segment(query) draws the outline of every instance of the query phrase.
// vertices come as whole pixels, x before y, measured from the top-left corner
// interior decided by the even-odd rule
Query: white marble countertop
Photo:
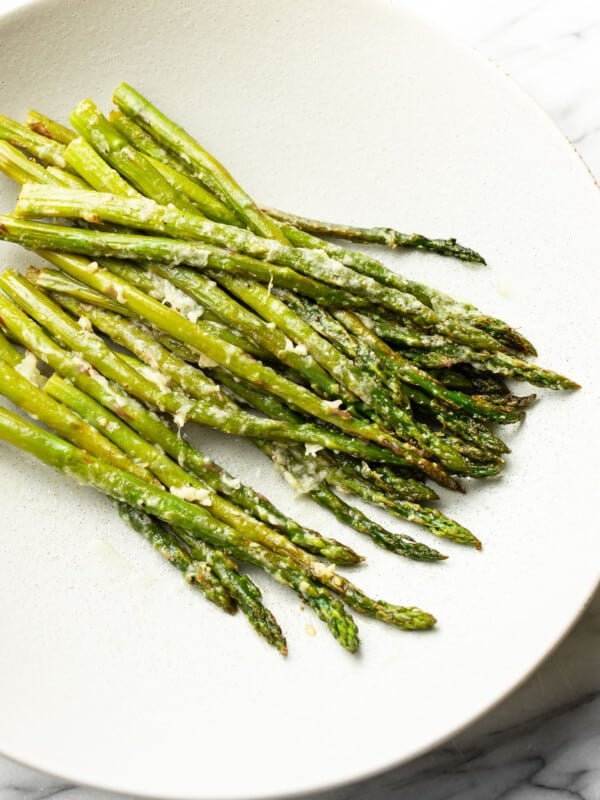
[[[403,767],[345,790],[321,796],[317,800],[486,800],[564,800],[600,800],[600,591],[563,643],[521,687],[486,716],[440,748]],[[595,176],[600,179],[600,3],[596,0],[487,0],[389,0],[394,4],[428,17],[472,45],[510,74],[549,114],[573,142]],[[74,800],[108,800],[117,796],[72,785],[0,758],[0,800],[38,800],[65,795]],[[0,12],[22,5],[22,0],[0,0]]]

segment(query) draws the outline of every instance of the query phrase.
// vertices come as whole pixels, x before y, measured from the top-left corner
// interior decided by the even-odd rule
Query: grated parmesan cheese
[[[212,503],[212,492],[207,489],[186,485],[188,486],[175,487],[171,487],[170,492],[175,496],[183,500],[205,506],[210,506]]]
[[[42,387],[45,383],[45,379],[39,371],[37,365],[38,362],[36,357],[32,352],[27,351],[23,359],[14,369],[31,383],[38,387]]]

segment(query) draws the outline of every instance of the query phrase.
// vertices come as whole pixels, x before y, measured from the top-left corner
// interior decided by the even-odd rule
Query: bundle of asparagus
[[[357,627],[345,606],[405,629],[429,629],[436,620],[424,611],[369,598],[334,568],[363,560],[350,548],[299,524],[194,448],[180,431],[188,420],[251,439],[294,487],[385,549],[409,558],[433,562],[446,556],[407,534],[388,531],[349,501],[352,495],[454,542],[480,547],[478,537],[430,505],[438,498],[430,482],[463,492],[460,477],[484,478],[500,474],[508,448],[491,426],[520,421],[536,395],[514,396],[505,378],[556,389],[576,389],[577,383],[525,360],[536,352],[530,341],[506,323],[388,269],[378,258],[339,244],[339,240],[425,250],[481,264],[481,255],[457,243],[383,228],[363,228],[321,222],[258,206],[214,157],[130,86],[122,83],[113,94],[116,107],[107,117],[88,99],[71,113],[72,130],[34,110],[23,125],[0,116],[0,169],[23,186],[13,215],[0,216],[0,238],[39,253],[55,268],[30,269],[25,277],[7,269],[0,280],[0,392],[46,427],[36,426],[6,409],[0,409],[0,437],[118,501],[121,515],[212,601],[230,613],[239,607],[259,633],[284,653],[287,645],[274,616],[263,606],[259,589],[235,562],[255,564],[298,593],[349,651],[358,648]]]

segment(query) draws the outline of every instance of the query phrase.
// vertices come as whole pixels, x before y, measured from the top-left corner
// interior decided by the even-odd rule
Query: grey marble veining
[[[595,176],[600,175],[600,117],[598,107],[600,91],[600,7],[595,0],[510,0],[504,2],[464,0],[449,3],[444,0],[394,0],[394,4],[428,18],[450,31],[457,37],[474,46],[514,78],[546,111],[576,146]]]
[[[359,784],[319,796],[318,800],[485,800],[600,800],[600,590],[567,638],[517,691],[450,742],[409,764]],[[458,0],[393,0],[394,4],[428,17],[474,46],[513,77],[545,109],[577,147],[593,174],[600,178],[600,4],[595,0]],[[108,800],[116,796],[76,786],[0,758],[0,800],[42,800],[53,796],[75,800]],[[0,0],[0,11],[20,5],[20,0]]]

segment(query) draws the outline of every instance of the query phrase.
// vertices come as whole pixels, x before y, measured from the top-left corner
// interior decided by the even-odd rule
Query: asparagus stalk
[[[109,257],[159,263],[170,265],[187,264],[201,270],[213,269],[223,272],[252,277],[266,284],[277,285],[299,291],[310,297],[320,298],[322,302],[338,307],[351,306],[360,309],[361,300],[336,287],[332,287],[283,267],[241,255],[210,245],[161,237],[109,232],[104,230],[83,230],[78,228],[28,221],[14,217],[0,216],[0,233],[2,238],[22,245],[27,248],[59,251],[93,257]]]
[[[444,472],[410,448],[379,429],[354,419],[347,413],[333,408],[292,382],[282,378],[270,368],[262,367],[259,372],[275,376],[271,381],[271,390],[276,392],[282,385],[302,400],[307,397],[324,418],[353,433],[357,431],[368,434],[391,449],[389,457],[384,449],[367,442],[339,434],[308,424],[292,427],[276,421],[260,419],[240,411],[216,408],[208,401],[198,400],[192,403],[184,396],[176,392],[166,390],[145,379],[123,363],[99,338],[83,330],[46,297],[13,271],[6,271],[0,278],[0,285],[33,316],[41,313],[46,326],[51,325],[55,334],[67,341],[69,346],[82,354],[108,378],[117,381],[155,407],[173,414],[182,425],[188,419],[211,425],[232,434],[263,438],[280,437],[324,446],[364,456],[373,460],[389,458],[393,461],[396,452],[403,463],[412,458],[416,466],[420,465],[444,479]],[[239,363],[250,368],[245,371],[257,382],[255,362],[244,355],[234,352],[238,359],[232,358],[227,366],[231,369]],[[180,315],[176,314],[180,324],[195,333],[200,329]],[[170,309],[156,303],[161,316],[173,314]],[[122,297],[126,302],[135,290]],[[92,273],[83,273],[97,277],[99,269]],[[147,297],[146,305],[156,302]]]
[[[314,501],[331,512],[341,521],[358,531],[370,537],[375,544],[394,553],[419,561],[438,561],[448,558],[438,551],[420,542],[414,540],[406,534],[392,533],[366,516],[362,511],[344,501],[325,484],[321,484],[308,493]]]
[[[176,170],[185,172],[186,168],[184,163],[174,156],[132,119],[128,115],[117,109],[113,109],[108,116],[108,120],[114,127],[129,143],[133,147],[148,158],[152,158]],[[215,198],[213,194],[204,189],[207,194],[226,209],[228,208]],[[194,174],[188,170],[187,175]]]
[[[164,377],[158,380],[168,385],[174,383],[188,395],[196,399],[210,398],[217,406],[233,408],[233,406],[221,392],[218,385],[201,370],[192,366],[172,353],[155,339],[150,330],[141,323],[131,321],[113,312],[99,309],[53,293],[52,297],[60,305],[76,317],[88,319],[93,327],[110,337],[112,341],[130,351],[149,367],[162,372]]]
[[[32,155],[42,161],[64,169],[67,165],[64,156],[65,146],[35,132],[29,128],[0,114],[0,140],[6,141],[14,146],[24,149]]]
[[[393,350],[381,340],[367,327],[357,315],[340,309],[333,314],[344,326],[358,338],[370,344],[381,353],[389,369],[403,382],[416,386],[431,396],[443,402],[453,409],[462,409],[476,417],[502,423],[518,422],[522,418],[519,412],[498,408],[492,404],[476,399],[469,395],[447,388],[433,378],[424,370],[420,369],[398,352]]]
[[[324,248],[323,241],[291,226],[280,226],[284,230],[288,228],[287,235],[295,245],[303,247],[315,247],[326,250],[330,255],[368,275],[387,278],[387,284],[401,290],[406,289],[441,313],[468,320],[481,331],[489,331],[490,336],[477,339],[478,333],[472,330],[464,337],[457,340],[464,343],[491,350],[495,350],[494,337],[504,346],[525,352],[535,354],[535,348],[520,334],[501,321],[484,315],[472,306],[458,302],[430,288],[414,282],[409,282],[389,271],[379,263],[360,253],[345,250],[328,242]],[[456,334],[455,326],[442,322],[448,332],[454,329]]]
[[[161,486],[150,472],[136,461],[132,460],[117,446],[84,420],[23,377],[6,362],[0,360],[0,393],[24,410],[85,452],[105,460],[117,468],[124,470],[156,486]],[[187,581],[197,586],[209,600],[230,613],[234,611],[232,600],[217,578],[212,575],[209,566],[204,559],[191,560],[166,533],[162,535],[157,531],[153,539],[153,544],[162,555],[184,574]]]
[[[443,430],[449,430],[464,440],[472,443],[482,449],[496,455],[500,455],[511,452],[509,447],[483,424],[465,415],[455,412],[442,403],[413,386],[407,385],[406,390],[411,401],[421,409],[435,418],[440,424]]]
[[[435,509],[424,507],[418,504],[394,497],[388,492],[379,492],[358,477],[353,477],[345,470],[329,465],[329,469],[322,471],[316,467],[318,475],[332,488],[340,488],[345,491],[354,493],[363,499],[386,509],[396,516],[424,527],[436,536],[445,537],[452,541],[481,548],[481,543],[471,532],[455,521],[447,517]],[[301,463],[294,464],[285,457],[287,448],[283,450],[285,469],[292,469],[292,474],[305,481],[308,470],[306,460]],[[272,449],[276,449],[277,445],[272,445]]]
[[[238,530],[252,540],[260,541],[271,549],[293,558],[301,558],[298,548],[306,545],[334,562],[344,564],[355,563],[360,559],[351,549],[334,540],[322,537],[316,542],[316,534],[309,537],[299,534],[287,536],[295,547],[290,547],[282,535],[217,493],[209,484],[183,469],[159,448],[150,444],[135,432],[117,416],[57,375],[53,375],[46,384],[45,391],[101,431],[127,454],[138,462],[145,463],[158,479],[173,492],[183,497],[210,507],[212,514]]]
[[[344,485],[347,489],[369,501],[384,507],[394,515],[424,527],[436,536],[445,537],[457,543],[469,545],[481,550],[481,542],[474,534],[455,521],[450,519],[434,508],[426,508],[415,503],[394,499],[383,493],[374,493],[371,487],[365,487],[364,483],[357,479],[348,477],[345,473],[338,471],[336,478],[336,485]],[[328,477],[328,482],[334,483]]]
[[[465,326],[466,336],[472,340],[478,339],[482,347],[493,351],[499,346],[536,356],[535,346],[520,333],[503,321],[484,314],[471,304],[459,301],[432,287],[406,278],[400,274],[387,268],[382,262],[362,252],[341,247],[335,243],[321,239],[292,226],[282,223],[281,227],[292,246],[322,250],[345,265],[373,278],[386,285],[411,294],[433,310],[443,322],[438,327],[439,332],[447,335],[454,330],[454,338],[461,335],[456,328],[457,321],[461,322],[461,329]]]
[[[329,236],[340,239],[346,239],[353,242],[365,244],[377,244],[393,249],[406,247],[434,252],[441,255],[454,257],[467,262],[485,264],[484,258],[477,252],[461,245],[454,238],[446,239],[431,239],[419,234],[406,234],[389,227],[364,227],[313,220],[308,218],[269,208],[262,208],[268,215],[280,221],[285,222],[299,229],[318,236]]]
[[[143,460],[149,467],[171,490],[175,497],[194,498],[199,502],[208,504],[214,518],[223,522],[251,542],[257,542],[277,554],[294,562],[313,578],[337,593],[341,594],[350,606],[361,612],[403,628],[419,624],[419,614],[413,609],[394,606],[384,601],[369,598],[348,580],[337,574],[276,532],[246,515],[231,503],[208,491],[207,487],[189,475],[173,461],[132,432],[115,416],[108,417],[103,409],[97,407],[83,394],[58,378],[52,378],[46,386],[51,396],[58,397],[69,406],[73,406],[94,425],[98,425],[108,436],[115,439],[131,457]]]
[[[153,413],[118,387],[108,382],[87,363],[65,351],[43,333],[39,327],[11,303],[0,298],[0,315],[16,338],[61,375],[118,417],[123,419],[146,440],[159,446],[186,470],[198,476],[214,490],[227,497],[257,518],[287,535],[308,550],[312,549],[328,558],[336,555],[319,534],[300,525],[277,509],[267,499],[233,477],[188,443]],[[348,558],[354,563],[355,559],[348,550]]]
[[[55,295],[59,295],[63,298],[69,297],[88,306],[94,306],[141,322],[135,314],[116,300],[88,287],[56,270],[45,269],[39,270],[30,268],[26,271],[28,279],[36,286],[50,290]],[[111,271],[124,277],[162,302],[179,312],[190,313],[192,305],[190,297],[177,291],[173,284],[158,279],[156,275],[133,267],[128,267],[123,263],[112,263]],[[242,349],[251,355],[262,360],[268,360],[270,354],[236,331],[227,327],[214,316],[214,320],[209,319],[210,312],[198,305],[195,313],[202,317],[205,329],[214,335]],[[171,341],[170,349],[180,354],[185,360],[198,364],[204,360],[200,352],[155,331],[156,340]]]
[[[223,427],[226,422],[230,430],[245,431],[246,435],[262,435],[259,431],[251,432],[252,427],[260,426],[271,435],[281,436],[338,450],[374,461],[381,460],[399,464],[410,464],[450,488],[457,488],[456,482],[438,465],[427,460],[413,447],[396,439],[378,427],[352,418],[350,414],[316,397],[306,390],[281,376],[273,370],[249,358],[242,352],[202,331],[198,323],[194,324],[181,315],[164,306],[95,264],[70,257],[60,257],[45,253],[47,258],[77,279],[96,289],[117,297],[133,311],[170,335],[195,347],[217,362],[225,365],[228,369],[258,385],[270,385],[270,391],[296,406],[324,419],[352,435],[348,436],[306,424],[293,429],[278,427],[272,421],[266,420],[261,423],[256,420],[236,417],[226,420],[210,408],[196,404],[194,414],[204,413],[203,420],[212,419]],[[361,436],[372,441],[351,437]]]
[[[353,653],[358,647],[357,627],[340,602],[333,599],[327,590],[316,583],[305,573],[283,557],[275,554],[254,542],[247,541],[234,530],[216,520],[206,511],[84,452],[63,440],[0,407],[0,438],[22,449],[79,482],[90,486],[116,500],[141,509],[164,522],[177,526],[187,536],[207,542],[215,547],[226,550],[235,557],[265,569],[278,580],[291,586],[316,612],[326,623],[331,631],[344,647]],[[413,615],[417,625],[429,627],[436,621],[429,615],[414,609]]]
[[[171,204],[194,212],[194,207],[172,189],[170,185],[143,155],[134,149],[129,144],[109,122],[91,100],[84,100],[71,112],[70,121],[82,138],[130,184],[143,195],[149,194],[165,204]]]
[[[57,401],[47,396],[36,386],[17,371],[18,365],[12,366],[8,361],[0,360],[0,393],[27,412],[30,416],[34,416],[62,436],[85,451],[109,461],[119,468],[128,471],[145,480],[152,482],[154,479],[147,469],[131,460],[122,450],[103,436],[95,429],[83,421],[80,416],[65,408]]]
[[[21,152],[8,142],[0,139],[0,170],[13,180],[21,184],[29,182],[44,183],[55,182],[53,176],[48,173],[46,168],[29,159]]]
[[[144,154],[175,191],[187,198],[198,210],[202,215],[219,222],[238,226],[242,223],[241,219],[214,195],[201,184],[191,178],[189,174],[185,174],[185,164],[174,157],[162,147],[137,124],[130,117],[118,110],[113,110],[109,115],[109,120],[114,126],[129,142],[137,150]]]
[[[64,152],[65,160],[89,186],[102,191],[107,191],[134,199],[141,197],[140,193],[129,184],[117,171],[112,169],[85,139],[78,137],[69,143]]]
[[[152,272],[162,278],[162,282],[154,281],[154,288],[148,293],[164,302],[170,290],[168,284],[163,284],[166,280],[216,314],[227,324],[241,332],[248,339],[276,357],[279,361],[295,370],[305,378],[312,390],[332,399],[343,397],[346,401],[350,399],[338,382],[327,373],[303,347],[297,347],[282,331],[266,322],[233,298],[216,284],[214,280],[185,267],[163,267],[159,265],[151,265]]]
[[[109,116],[109,121],[119,133],[127,139],[133,147],[146,157],[177,194],[188,200],[199,212],[211,219],[236,225],[240,222],[239,218],[211,193],[200,184],[194,181],[180,171],[182,163],[173,158],[139,126],[135,122],[119,111],[113,111]],[[65,155],[67,162],[98,191],[110,191],[116,194],[137,197],[139,193],[102,159],[85,139],[78,139],[72,148],[67,148]],[[71,136],[76,137],[74,133],[70,132]],[[120,187],[118,181],[123,182]]]
[[[287,240],[275,223],[265,214],[258,207],[221,164],[179,126],[170,120],[137,91],[123,82],[115,90],[113,98],[118,107],[140,125],[171,152],[175,151],[182,160],[186,161],[203,183],[233,211],[257,234],[286,244]]]
[[[477,369],[509,377],[518,380],[525,381],[536,386],[558,390],[575,390],[581,388],[578,383],[562,375],[534,364],[525,361],[511,354],[499,352],[495,353],[479,352],[467,347],[449,344],[442,348],[425,352],[410,350],[403,351],[404,356],[414,364],[426,369],[463,363],[467,363]]]
[[[84,306],[92,306],[110,311],[123,317],[127,317],[131,319],[138,319],[128,309],[112,297],[104,295],[59,271],[46,268],[40,269],[31,267],[27,269],[26,276],[31,283],[41,288],[51,291],[53,295],[71,298]]]
[[[532,355],[536,354],[534,346],[521,334],[500,320],[483,314],[471,304],[459,302],[427,286],[406,279],[390,271],[380,262],[365,254],[346,249],[317,237],[293,224],[279,221],[279,227],[290,243],[296,247],[322,250],[342,263],[398,289],[409,292],[444,316],[448,314],[457,319],[465,320],[485,332],[496,338],[502,346]],[[177,189],[198,203],[199,209],[211,219],[228,224],[237,224],[235,219],[227,215],[225,207],[211,205],[204,207],[206,193],[202,185],[187,176],[192,172],[184,160],[164,151],[149,135],[145,135],[143,144],[139,132],[144,136],[145,131],[126,115],[117,112],[129,127],[131,143],[150,155],[154,155],[153,163]],[[433,248],[448,245],[449,249],[445,254],[459,257],[473,254],[476,260],[481,257],[477,253],[450,241],[430,240]],[[419,246],[426,247],[424,236],[412,241]],[[488,338],[488,348],[492,349]],[[282,215],[286,212],[273,212]],[[195,190],[199,195],[194,198]],[[400,239],[406,235],[399,234]]]
[[[8,363],[10,366],[14,367],[21,363],[23,356],[10,342],[4,335],[0,329],[0,359],[4,362]]]
[[[280,300],[261,285],[230,276],[220,278],[220,283],[269,321],[274,323],[299,345],[303,347],[342,385],[359,398],[400,437],[410,440],[417,446],[452,472],[461,473],[468,472],[465,462],[452,448],[445,447],[431,431],[415,424],[406,411],[397,405],[387,392],[364,372],[358,369],[341,352],[306,323]]]
[[[169,528],[142,510],[120,501],[118,505],[119,514],[134,530],[142,535],[155,549],[181,572],[187,581],[201,589],[206,597],[228,613],[233,614],[236,610],[236,605],[228,589],[212,569],[210,562],[210,553],[215,551],[207,545],[200,543],[192,558]]]
[[[256,584],[246,575],[240,572],[235,562],[221,551],[211,547],[205,543],[187,536],[185,531],[179,530],[179,536],[184,542],[187,538],[187,547],[193,558],[204,557],[212,572],[218,579],[243,612],[254,629],[268,642],[277,648],[282,655],[287,655],[287,642],[276,619],[262,601],[262,593]],[[137,513],[138,509],[127,508]]]
[[[4,381],[0,364],[0,392],[70,441],[113,465],[160,486],[151,473],[137,465],[145,462],[161,482],[185,495],[186,489],[208,492],[200,481],[186,473],[160,450],[141,439],[118,418],[55,374],[47,381],[43,392],[26,386],[7,368],[11,385]],[[285,651],[285,644],[278,626],[271,614],[260,603],[260,593],[249,578],[239,575],[234,563],[218,551],[204,543],[197,543],[193,562],[163,526],[140,511],[129,506],[121,506],[121,512],[135,529],[149,539],[156,549],[180,570],[188,580],[198,585],[209,599],[231,613],[235,608],[234,600],[240,599],[244,610],[253,626],[281,651]],[[228,593],[227,588],[233,589],[232,596]],[[84,426],[82,420],[90,424]]]
[[[429,370],[461,364],[470,364],[478,370],[486,371],[524,381],[537,385],[558,389],[576,389],[578,385],[566,378],[522,359],[513,354],[504,352],[479,350],[463,345],[458,345],[438,336],[431,337],[410,329],[391,321],[376,317],[368,321],[357,315],[375,335],[402,348],[403,354],[415,363]]]
[[[280,578],[282,565],[286,575],[296,575],[293,587],[311,603],[315,598],[311,589],[318,590],[317,610],[327,611],[327,622],[347,649],[355,650],[358,644],[355,625],[339,601],[332,600],[326,591],[321,591],[316,581],[340,594],[350,606],[366,614],[404,629],[426,629],[435,624],[435,619],[429,614],[413,607],[401,607],[368,597],[349,581],[307,554],[298,557],[298,566],[286,557],[242,536],[238,531],[218,521],[202,508],[154,486],[83,452],[64,441],[26,422],[7,411],[0,410],[0,437],[26,450],[52,466],[60,469],[114,498],[144,510],[186,534],[200,539],[237,557],[273,572],[273,564]],[[323,610],[323,599],[329,602]]]
[[[281,428],[267,420],[261,420],[246,414],[225,408],[213,407],[210,401],[200,400],[191,403],[185,395],[167,389],[150,381],[127,365],[98,337],[79,325],[21,276],[11,270],[7,270],[0,277],[0,285],[7,294],[36,319],[40,320],[56,336],[77,352],[84,356],[108,378],[115,381],[159,410],[170,412],[181,427],[188,418],[232,433],[251,435],[261,435],[261,430],[268,439],[271,434],[281,435]]]
[[[397,554],[418,560],[433,561],[445,558],[442,554],[402,533],[394,534],[378,525],[357,509],[342,501],[327,484],[348,491],[348,483],[343,479],[349,476],[353,479],[369,466],[363,461],[360,469],[337,456],[338,469],[332,468],[331,460],[321,453],[307,458],[294,447],[277,445],[271,442],[257,441],[258,447],[269,456],[280,472],[291,485],[303,492],[320,505],[333,513],[336,518],[360,532],[368,535],[378,545]],[[222,370],[219,375],[222,384],[230,387],[253,407],[273,413],[278,418],[288,420],[293,413],[281,405],[274,411],[271,397],[261,395],[255,388],[230,380]],[[392,494],[397,495],[398,486],[390,479],[385,488],[385,497],[390,498],[390,484],[393,489]],[[419,499],[431,499],[432,492],[425,487]],[[370,501],[377,504],[380,493],[369,494]],[[361,481],[363,488],[368,493],[367,482]],[[338,485],[337,475],[343,476]],[[452,524],[448,519],[448,527]]]
[[[25,122],[26,126],[36,133],[62,144],[67,145],[76,137],[76,133],[67,127],[35,110],[31,109],[28,113]]]
[[[80,191],[26,184],[22,190],[15,210],[18,215],[26,217],[46,217],[53,216],[86,219],[92,218],[183,239],[202,242],[295,270],[313,279],[339,287],[407,316],[425,328],[435,326],[439,321],[436,315],[413,296],[388,287],[369,277],[348,268],[321,252],[290,247],[255,235],[249,231],[211,221],[166,205],[169,201],[161,198],[162,205],[149,199],[144,200],[121,197],[106,193]]]
[[[328,471],[332,459],[340,469],[349,470],[352,476],[360,475],[367,481],[373,481],[378,488],[407,499],[421,502],[436,499],[438,495],[431,488],[411,478],[403,478],[383,469],[379,465],[377,470],[366,462],[344,457],[341,453],[332,454],[329,460],[325,460],[326,454],[318,451],[318,472]],[[218,369],[212,371],[219,382],[237,402],[242,402],[259,411],[275,419],[292,422],[298,421],[299,417],[270,395],[235,379],[225,370]],[[267,448],[267,442],[260,442],[259,447],[269,454],[283,452],[283,447],[275,448]],[[288,446],[285,451],[293,452]],[[306,459],[300,458],[302,464]]]
[[[356,557],[347,547],[344,560],[341,547],[316,532],[302,526],[284,514],[264,497],[239,481],[192,446],[149,410],[116,386],[108,382],[88,364],[66,352],[44,334],[39,327],[14,306],[0,298],[0,313],[10,326],[16,338],[34,351],[59,374],[71,381],[80,389],[118,417],[123,419],[146,440],[154,443],[185,469],[195,474],[215,491],[230,499],[258,519],[283,533],[310,552],[317,552],[330,559],[346,563],[356,563]]]
[[[363,481],[374,485],[378,490],[382,491],[391,497],[422,503],[426,503],[439,499],[437,493],[430,487],[412,477],[398,475],[390,470],[382,469],[376,466],[370,465],[364,461],[359,461],[338,454],[334,459],[329,455],[329,459],[337,469],[354,476],[360,477]]]
[[[50,183],[73,189],[89,189],[88,184],[76,175],[58,167],[51,165],[44,167],[30,159],[6,141],[0,140],[0,170],[18,183]]]

